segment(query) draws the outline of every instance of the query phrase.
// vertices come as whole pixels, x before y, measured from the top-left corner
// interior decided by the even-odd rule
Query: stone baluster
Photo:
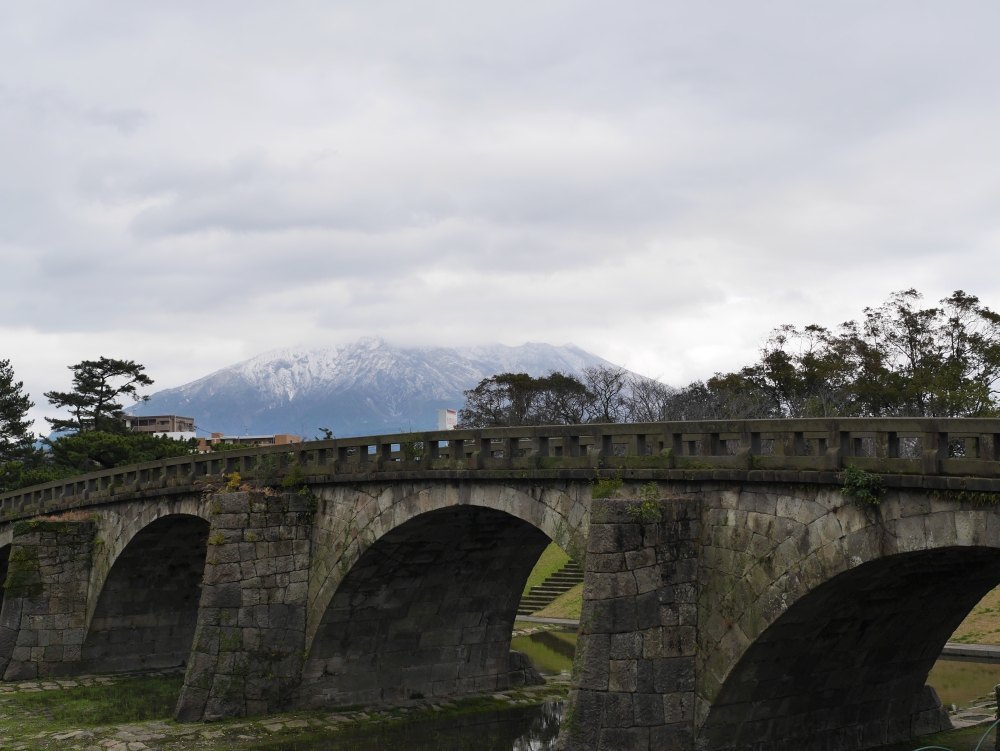
[[[924,434],[923,441],[922,470],[924,474],[936,475],[941,473],[941,461],[948,458],[949,439],[948,432],[930,431]]]

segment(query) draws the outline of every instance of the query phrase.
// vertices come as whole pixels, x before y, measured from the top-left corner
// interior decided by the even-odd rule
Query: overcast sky
[[[960,287],[1000,309],[1000,44],[1000,5],[989,2],[544,2],[95,2],[0,4],[0,358],[10,358],[44,415],[44,389],[68,387],[68,364],[101,355],[138,359],[161,387],[176,386],[268,349],[295,344],[326,346],[377,333],[396,344],[572,343],[633,369],[677,385],[749,362],[769,329],[783,323],[836,325],[897,290],[915,286],[933,301]]]

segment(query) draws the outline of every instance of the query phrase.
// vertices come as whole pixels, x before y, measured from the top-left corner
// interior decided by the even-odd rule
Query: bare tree
[[[584,379],[588,390],[591,394],[589,417],[591,422],[608,423],[616,423],[625,422],[628,416],[627,394],[630,378],[629,372],[617,366],[591,366],[583,369]]]
[[[628,393],[625,398],[627,418],[627,422],[654,422],[663,420],[669,401],[676,394],[677,390],[657,380],[638,375],[634,375],[629,378]]]

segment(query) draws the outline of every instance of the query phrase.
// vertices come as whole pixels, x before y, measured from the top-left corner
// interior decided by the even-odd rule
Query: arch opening
[[[7,544],[0,547],[0,609],[2,606],[6,590],[7,589],[3,586],[6,581],[9,567],[9,561],[12,545]]]
[[[860,749],[892,743],[941,729],[947,718],[924,685],[929,672],[950,635],[985,594],[1000,583],[1000,550],[981,547],[952,547],[894,555],[870,562],[838,575],[795,602],[749,646],[722,685],[699,728],[699,747],[710,751],[750,748],[757,750],[841,748]]]
[[[186,515],[171,515],[156,520],[136,534],[115,561],[104,583],[82,649],[79,672],[110,672],[183,666],[189,657],[196,625],[207,550],[209,523],[198,517]]]
[[[396,527],[372,544],[344,577],[323,616],[305,665],[297,703],[301,706],[325,706],[388,701],[416,696],[447,696],[508,686],[510,638],[517,609],[528,574],[551,539],[535,526],[505,512],[483,507],[456,506],[424,513]]]

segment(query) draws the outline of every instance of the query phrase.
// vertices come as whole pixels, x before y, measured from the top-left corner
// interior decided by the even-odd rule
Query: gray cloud
[[[917,285],[935,299],[960,286],[1000,308],[997,262],[1000,56],[993,39],[1000,8],[988,3],[676,3],[339,3],[179,2],[159,7],[119,3],[35,3],[6,11],[0,40],[0,357],[12,357],[34,393],[64,385],[63,364],[99,354],[144,358],[161,386],[175,385],[262,349],[296,343],[328,344],[370,333],[421,343],[570,341],[631,367],[679,382],[743,363],[769,328],[782,322],[837,324],[896,289]]]

